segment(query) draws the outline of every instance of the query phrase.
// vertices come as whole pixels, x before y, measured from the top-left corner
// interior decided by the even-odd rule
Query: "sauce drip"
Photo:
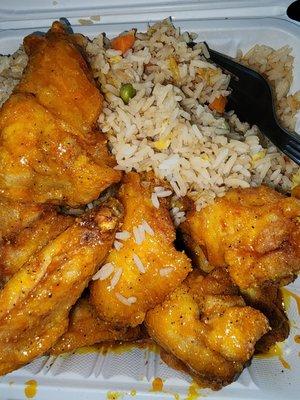
[[[119,392],[113,392],[109,391],[108,393],[107,391],[107,400],[119,400],[122,396],[123,398],[123,394]]]
[[[29,381],[25,382],[25,387],[24,392],[26,397],[28,398],[32,398],[36,396],[37,390],[37,381],[33,380],[27,380]]]
[[[184,400],[197,400],[200,396],[200,386],[193,380],[190,386],[189,387],[186,399]]]
[[[282,291],[284,305],[286,309],[288,309],[290,305],[291,299],[292,298],[296,301],[298,313],[300,316],[300,297],[296,294],[285,288],[281,288],[281,293]]]
[[[137,342],[127,342],[105,343],[101,343],[91,346],[82,347],[75,350],[75,354],[84,354],[97,353],[105,355],[108,353],[121,354],[125,353],[137,348],[145,349],[153,352],[159,354],[159,347],[153,342],[149,340],[144,340]]]
[[[163,382],[161,378],[157,377],[152,381],[152,391],[155,392],[161,392],[163,389]]]
[[[300,344],[300,335],[295,335],[294,340],[297,344]]]
[[[265,358],[278,357],[283,367],[287,369],[291,369],[290,364],[285,360],[283,356],[282,345],[277,343],[269,349],[270,350],[266,353],[255,355],[256,358]]]

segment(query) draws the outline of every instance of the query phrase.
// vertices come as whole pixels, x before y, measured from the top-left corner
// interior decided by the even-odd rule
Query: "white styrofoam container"
[[[147,24],[166,17],[172,16],[174,23],[182,29],[199,33],[199,40],[206,40],[213,48],[233,56],[238,48],[246,50],[257,43],[270,45],[276,48],[286,44],[292,46],[295,59],[294,81],[292,91],[300,88],[300,26],[284,17],[287,6],[292,1],[284,0],[215,0],[174,1],[152,0],[150,6],[146,0],[127,0],[125,6],[123,0],[111,0],[105,4],[100,0],[90,0],[83,6],[81,0],[59,0],[55,1],[43,0],[20,1],[12,0],[6,2],[0,1],[0,53],[4,54],[13,52],[18,48],[24,36],[36,30],[46,31],[55,18],[67,17],[75,30],[91,37],[105,31],[109,37],[133,26],[140,30],[146,29]],[[36,399],[46,400],[83,399],[99,400],[112,397],[114,391],[118,399],[183,399],[196,400],[193,396],[187,397],[191,380],[189,376],[169,368],[160,359],[158,355],[147,349],[137,348],[122,354],[112,352],[107,354],[95,353],[42,357],[14,372],[0,378],[0,400],[25,398],[25,382],[32,379],[37,381]],[[200,390],[200,396],[206,396],[211,400],[265,400],[300,399],[300,346],[294,340],[294,336],[300,333],[300,319],[296,303],[292,298],[288,312],[291,322],[291,331],[289,339],[283,344],[283,357],[290,365],[290,369],[284,368],[278,357],[262,359],[254,358],[249,368],[245,369],[237,381],[218,392],[207,390]],[[163,392],[151,392],[154,377],[160,377],[164,382]],[[289,288],[300,295],[300,278]],[[92,16],[100,16],[100,21],[93,21]],[[81,25],[88,20],[90,25]]]

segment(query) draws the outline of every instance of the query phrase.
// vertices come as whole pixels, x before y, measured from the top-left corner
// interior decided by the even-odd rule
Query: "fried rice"
[[[187,195],[194,200],[198,210],[214,201],[215,197],[223,196],[228,189],[238,187],[246,188],[266,184],[284,192],[290,192],[293,186],[300,183],[299,167],[285,156],[271,143],[262,139],[258,128],[239,121],[234,111],[221,115],[210,109],[209,105],[217,97],[230,95],[230,77],[211,62],[205,45],[200,42],[191,49],[187,44],[198,36],[193,33],[183,33],[167,19],[149,27],[147,32],[135,32],[136,39],[132,49],[122,55],[120,51],[112,49],[104,33],[85,43],[86,50],[94,75],[100,86],[105,98],[103,114],[99,118],[99,128],[108,135],[110,147],[117,160],[117,168],[127,172],[134,170],[138,172],[153,170],[158,177],[167,180],[173,189],[176,197]],[[257,45],[244,55],[240,50],[237,55],[237,60],[263,73],[275,90],[277,111],[282,124],[289,129],[295,129],[296,115],[300,108],[300,92],[289,94],[292,81],[293,65],[292,49],[287,46],[276,50],[262,45]],[[20,78],[28,60],[22,48],[11,56],[0,56],[0,103],[5,101]],[[131,83],[137,92],[127,105],[120,97],[120,87],[126,83]]]

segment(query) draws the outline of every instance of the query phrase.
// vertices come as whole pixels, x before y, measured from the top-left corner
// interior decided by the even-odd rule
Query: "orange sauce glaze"
[[[163,382],[161,378],[157,377],[153,379],[152,384],[152,391],[155,392],[161,392],[163,389]]]
[[[25,382],[25,387],[24,392],[26,397],[30,399],[36,396],[37,392],[37,385],[38,385],[37,381],[33,380],[27,380],[29,381]]]
[[[277,356],[281,363],[284,368],[289,369],[291,368],[289,363],[283,358],[283,353],[282,348],[280,344],[275,344],[275,345],[271,347],[269,351],[266,353],[255,355],[256,358],[268,358],[275,357]]]

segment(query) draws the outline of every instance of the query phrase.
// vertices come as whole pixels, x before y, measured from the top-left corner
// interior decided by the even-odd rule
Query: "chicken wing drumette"
[[[260,312],[246,305],[224,269],[216,269],[204,278],[196,269],[187,278],[163,303],[147,313],[145,321],[149,335],[166,351],[181,361],[189,373],[197,378],[203,385],[217,389],[233,381],[237,374],[241,372],[245,363],[253,356],[255,344],[269,329],[266,317]]]

